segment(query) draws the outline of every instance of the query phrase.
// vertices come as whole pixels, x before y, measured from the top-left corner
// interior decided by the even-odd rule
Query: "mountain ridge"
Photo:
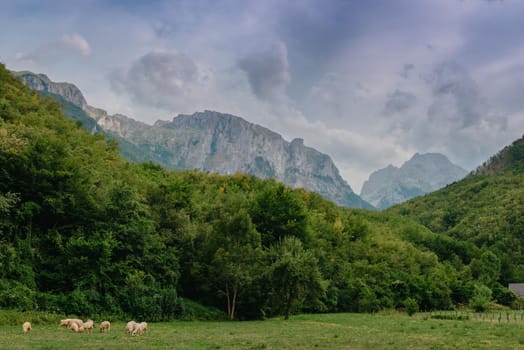
[[[104,110],[90,106],[76,86],[69,83],[54,83],[45,75],[23,71],[14,73],[29,87],[40,92],[59,96],[83,110],[87,116],[96,121],[92,132],[103,132],[120,142],[126,143],[122,155],[133,161],[150,160],[169,169],[196,169],[223,174],[242,172],[264,178],[273,178],[291,187],[297,188],[301,187],[319,194],[341,206],[368,209],[373,209],[373,206],[361,199],[341,176],[337,168],[329,156],[304,145],[303,139],[295,139],[289,142],[276,132],[233,115],[211,111],[197,112],[191,115],[178,115],[170,121],[157,121],[152,126],[120,114],[110,115]]]

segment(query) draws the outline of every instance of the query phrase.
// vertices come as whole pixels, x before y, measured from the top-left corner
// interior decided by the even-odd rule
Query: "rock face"
[[[25,84],[29,86],[33,90],[46,92],[58,95],[62,97],[66,100],[83,109],[88,105],[82,93],[75,85],[68,83],[59,83],[53,82],[44,74],[37,74],[27,71],[22,71],[20,72],[15,72],[15,75],[21,78]]]
[[[369,178],[363,185],[360,196],[378,209],[383,209],[402,202],[417,196],[432,192],[466,176],[467,171],[449,161],[445,155],[435,153],[419,154],[417,153],[408,161],[403,164],[400,168],[390,165],[371,174]]]
[[[82,109],[88,116],[96,121],[96,128],[91,129],[101,131],[118,140],[124,141],[122,154],[129,159],[135,161],[149,160],[171,169],[196,169],[223,174],[246,173],[265,179],[273,178],[293,188],[303,188],[317,193],[342,206],[358,208],[373,209],[371,205],[361,199],[341,177],[337,168],[329,156],[304,145],[303,139],[298,139],[288,142],[278,134],[264,127],[250,123],[240,117],[211,111],[198,112],[191,115],[178,115],[171,121],[158,121],[152,126],[118,114],[109,116],[105,111],[88,105],[79,90],[73,85],[65,83],[53,83],[44,75],[38,75],[28,72],[15,73],[28,85],[35,90],[60,96],[67,101]]]

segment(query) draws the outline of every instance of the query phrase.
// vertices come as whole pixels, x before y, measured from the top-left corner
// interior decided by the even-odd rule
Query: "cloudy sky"
[[[0,4],[0,60],[11,70],[27,70],[47,74],[52,80],[72,82],[81,89],[89,104],[152,124],[157,119],[171,119],[179,113],[190,113],[207,109],[234,114],[278,132],[288,140],[300,136],[310,146],[330,155],[347,181],[357,193],[371,172],[391,164],[399,166],[415,153],[440,152],[467,170],[473,169],[500,149],[524,134],[524,0],[222,0],[138,1],[2,0]]]

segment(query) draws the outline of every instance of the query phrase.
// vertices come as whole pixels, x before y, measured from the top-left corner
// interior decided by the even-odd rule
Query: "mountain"
[[[405,216],[422,224],[441,237],[441,242],[431,242],[432,248],[442,259],[456,260],[457,257],[466,263],[480,258],[481,252],[488,250],[495,253],[497,259],[491,259],[494,268],[499,272],[501,284],[505,285],[511,282],[524,282],[524,276],[524,214],[524,179],[522,166],[524,158],[524,139],[520,138],[502,150],[483,166],[463,179],[424,196],[412,199],[406,202],[387,209],[387,213]],[[474,277],[482,272],[482,265],[472,270]],[[476,246],[479,253],[475,254],[469,247]],[[450,240],[459,240],[461,244],[452,244]]]
[[[384,209],[412,198],[418,196],[434,191],[462,178],[467,174],[466,170],[452,163],[442,154],[434,153],[420,154],[416,153],[410,160],[406,162],[399,168],[391,165],[372,173],[367,181],[363,185],[360,196],[367,201],[379,209]]]
[[[65,103],[64,112],[67,116],[79,120],[93,132],[103,132],[120,143],[122,156],[134,162],[152,161],[169,169],[196,169],[223,174],[246,173],[265,179],[272,178],[294,188],[301,188],[318,193],[341,206],[368,209],[374,209],[371,205],[361,199],[341,177],[337,168],[329,156],[309,147],[305,146],[302,139],[295,139],[290,142],[283,139],[281,135],[261,126],[250,123],[239,117],[212,111],[197,112],[191,115],[179,115],[171,121],[158,121],[152,126],[132,119],[120,114],[110,115],[105,111],[88,105],[80,90],[72,84],[52,82],[46,75],[25,71],[14,73],[29,87],[43,94],[48,94]]]

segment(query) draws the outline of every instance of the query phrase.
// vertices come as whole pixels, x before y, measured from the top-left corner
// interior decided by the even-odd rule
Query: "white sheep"
[[[89,319],[88,321],[87,319],[87,321],[83,323],[83,326],[84,330],[89,332],[93,330],[94,326],[94,321]]]
[[[109,331],[110,331],[110,322],[108,321],[103,321],[100,325],[100,332]]]
[[[69,326],[70,328],[72,324],[77,324],[78,328],[83,327],[83,321],[79,319],[70,319],[70,323]]]
[[[83,326],[83,321],[79,319],[65,319],[60,321],[60,326],[64,327],[71,328],[72,324],[77,324],[78,328],[79,327]]]
[[[129,321],[126,326],[126,333],[131,334],[132,334],[132,333],[134,329],[137,324],[136,322],[132,320],[133,321]]]
[[[22,326],[23,332],[26,333],[32,330],[32,327],[30,322],[24,322]]]
[[[71,323],[69,327],[71,330],[71,331],[75,332],[79,332],[79,327],[77,323]]]
[[[71,323],[71,319],[62,319],[64,320],[60,320],[60,327],[69,327],[70,323]]]
[[[142,322],[140,323],[135,325],[135,326],[132,333],[133,337],[135,335],[140,335],[144,333],[147,329],[148,325],[147,322]]]

